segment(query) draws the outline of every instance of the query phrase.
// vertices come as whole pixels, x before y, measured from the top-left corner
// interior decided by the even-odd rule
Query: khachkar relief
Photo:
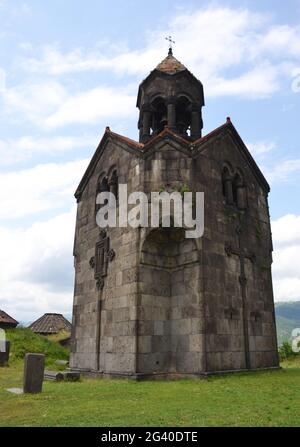
[[[115,255],[115,251],[112,249],[110,249],[110,240],[105,230],[100,230],[100,240],[96,243],[95,250],[95,255],[91,258],[89,262],[90,266],[94,269],[94,277],[96,281],[97,289],[102,290],[104,286],[104,279],[107,275],[108,263],[114,259]]]
[[[242,248],[241,236],[242,228],[239,224],[236,228],[236,234],[238,239],[238,243],[237,247],[233,247],[229,242],[225,243],[225,252],[228,257],[234,255],[239,258],[240,268],[240,273],[239,280],[241,288],[242,307],[243,327],[244,334],[245,352],[245,360],[246,368],[249,369],[251,368],[250,359],[249,335],[248,320],[247,316],[248,312],[247,307],[247,296],[246,292],[247,278],[245,272],[245,260],[249,259],[253,265],[257,259],[254,252],[248,252]]]

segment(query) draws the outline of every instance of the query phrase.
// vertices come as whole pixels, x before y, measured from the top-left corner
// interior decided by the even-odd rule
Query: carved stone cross
[[[229,256],[235,255],[238,256],[240,263],[240,273],[239,280],[241,287],[242,304],[243,326],[244,337],[245,351],[245,358],[246,368],[250,370],[249,334],[247,312],[247,308],[246,289],[247,279],[245,273],[245,259],[249,259],[253,264],[256,258],[254,253],[245,251],[241,247],[240,235],[241,233],[241,228],[237,226],[236,232],[238,236],[238,248],[233,247],[230,243],[225,243],[225,253]]]
[[[245,259],[249,259],[252,263],[254,263],[256,258],[255,253],[251,252],[248,252],[239,248],[234,248],[230,243],[226,243],[225,246],[225,251],[227,255],[228,256],[235,255],[239,257],[240,261],[241,270],[239,279],[240,283],[246,285],[247,279],[245,275]]]
[[[109,248],[110,241],[105,230],[101,230],[100,235],[100,240],[96,243],[95,250],[95,255],[91,258],[89,262],[90,266],[94,269],[94,277],[96,280],[97,289],[102,290],[104,286],[104,278],[107,274],[108,262],[113,260],[115,256],[115,251]]]

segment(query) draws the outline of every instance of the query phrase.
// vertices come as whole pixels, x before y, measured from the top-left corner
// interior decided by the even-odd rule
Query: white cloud
[[[69,51],[63,51],[56,45],[43,47],[39,56],[32,56],[38,51],[27,42],[22,44],[23,51],[27,52],[28,57],[21,60],[21,67],[35,77],[35,83],[24,82],[9,88],[2,82],[2,95],[5,107],[3,113],[9,113],[12,119],[29,120],[36,125],[45,129],[52,129],[75,123],[90,125],[114,117],[116,121],[133,116],[135,112],[136,82],[133,93],[131,82],[125,87],[95,84],[78,93],[78,82],[67,82],[55,81],[50,77],[99,70],[108,70],[117,76],[132,75],[140,79],[148,74],[164,56],[162,46],[166,32],[176,35],[175,55],[204,83],[205,95],[215,97],[228,95],[254,99],[268,97],[281,88],[283,80],[287,79],[291,87],[298,61],[298,50],[300,46],[300,28],[283,25],[274,27],[269,16],[252,12],[246,9],[236,9],[218,6],[209,7],[187,12],[178,12],[170,19],[167,29],[153,31],[146,34],[146,45],[142,49],[132,50],[106,42],[96,46],[92,49],[76,48]]]
[[[299,261],[300,243],[300,216],[296,216],[291,214],[292,215],[286,215],[272,222],[272,229],[274,249],[273,256],[273,276],[275,300],[279,301],[300,300],[300,265]]]
[[[2,95],[5,107],[5,112],[11,115],[15,120],[15,116],[21,115],[22,120],[28,119],[38,125],[43,125],[44,119],[61,105],[67,98],[67,93],[62,84],[52,81],[34,84],[26,83],[10,88],[6,87],[2,93]]]
[[[90,149],[96,148],[99,138],[99,137],[88,135],[84,135],[79,137],[67,136],[42,137],[24,136],[16,139],[11,138],[0,140],[0,164],[5,165],[14,164],[21,161],[27,160],[35,156],[43,154],[49,155],[54,154],[74,151],[74,150],[87,148]]]
[[[290,246],[294,244],[300,245],[300,216],[289,214],[282,217],[277,220],[272,222],[272,231],[273,237],[277,247],[285,248]]]
[[[58,210],[71,204],[74,200],[73,195],[88,163],[88,160],[79,160],[60,164],[52,163],[38,165],[32,168],[28,169],[0,174],[0,201],[1,205],[0,212],[0,218],[9,220],[32,215],[47,210]]]
[[[73,290],[73,262],[72,251],[75,223],[75,206],[69,212],[59,215],[54,218],[44,222],[37,222],[28,228],[11,229],[0,227],[0,242],[1,246],[0,257],[1,270],[0,275],[0,306],[17,319],[28,321],[35,319],[45,312],[71,313]]]
[[[44,81],[44,82],[32,84],[28,83],[21,84],[15,87],[6,87],[2,92],[2,96],[4,104],[4,113],[14,120],[20,119],[22,122],[25,118],[44,130],[61,127],[69,124],[80,123],[91,125],[98,123],[109,118],[113,118],[117,121],[123,118],[128,118],[135,115],[136,90],[132,95],[130,85],[126,88],[101,86],[77,93],[69,91],[60,83],[55,81]]]
[[[53,114],[49,115],[45,121],[45,125],[51,128],[65,126],[63,125],[74,123],[80,123],[93,124],[103,119],[107,119],[118,116],[120,118],[129,117],[135,113],[135,97],[127,93],[126,90],[103,87],[99,87],[94,89],[75,95],[69,97]]]
[[[269,182],[273,184],[277,182],[298,181],[297,176],[299,179],[300,169],[300,159],[291,159],[289,160],[282,160],[274,164],[276,165],[263,167],[263,171],[265,175]]]
[[[275,142],[269,141],[258,141],[254,143],[246,143],[247,147],[253,156],[263,156],[268,153],[274,150],[277,146]]]
[[[283,25],[273,26],[270,15],[252,12],[247,9],[236,9],[215,5],[187,12],[177,11],[170,20],[167,28],[146,33],[147,42],[144,48],[137,50],[129,50],[120,45],[121,51],[117,52],[118,45],[107,44],[93,49],[76,48],[68,52],[61,51],[58,46],[44,46],[40,57],[30,57],[21,61],[23,68],[32,72],[53,75],[61,75],[66,73],[101,70],[111,70],[117,75],[147,75],[162,58],[162,46],[166,32],[176,36],[175,54],[182,62],[186,62],[189,68],[204,83],[207,96],[238,95],[253,97],[262,97],[269,96],[280,88],[280,82],[283,76],[290,76],[300,53],[300,27]],[[234,69],[239,71],[226,77],[226,69]]]
[[[269,96],[280,88],[279,84],[278,67],[274,67],[269,64],[262,64],[234,79],[214,78],[208,78],[206,85],[206,91],[209,96],[238,96],[253,99],[264,98]]]
[[[300,56],[300,26],[293,27],[286,25],[280,25],[276,26],[272,26],[264,35],[260,37],[260,41],[257,50],[258,51],[263,54],[272,54],[276,56],[286,57],[287,55],[292,57],[299,58]]]

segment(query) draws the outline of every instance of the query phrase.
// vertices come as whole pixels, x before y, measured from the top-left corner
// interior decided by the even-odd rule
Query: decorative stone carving
[[[239,276],[239,281],[242,286],[245,286],[247,282],[247,280],[246,276],[242,275]]]
[[[239,317],[239,311],[233,307],[231,306],[230,306],[224,310],[225,316],[226,318],[231,320],[234,319],[238,319]]]
[[[252,263],[254,263],[256,259],[256,256],[254,252],[247,252],[234,247],[228,242],[226,242],[225,245],[225,252],[228,257],[229,257],[232,255],[237,255],[237,256],[249,259]]]
[[[103,278],[99,278],[96,282],[96,287],[97,285],[98,290],[102,290],[104,286],[104,282]]]
[[[110,249],[107,254],[107,257],[109,261],[112,261],[115,257],[115,251],[112,249]]]
[[[104,286],[104,279],[107,275],[108,262],[111,262],[115,257],[115,251],[109,248],[110,241],[105,230],[102,229],[100,232],[100,240],[96,243],[95,250],[95,255],[90,259],[89,263],[91,268],[94,269],[94,277],[96,280],[96,285],[98,290],[102,290]]]

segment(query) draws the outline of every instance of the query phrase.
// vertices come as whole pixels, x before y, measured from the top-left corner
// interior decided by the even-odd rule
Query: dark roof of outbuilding
[[[52,313],[46,313],[30,325],[29,327],[33,332],[42,333],[57,333],[61,331],[71,331],[71,324],[62,314]]]
[[[0,324],[2,323],[9,324],[13,324],[18,325],[18,321],[17,321],[2,310],[0,310]]]

